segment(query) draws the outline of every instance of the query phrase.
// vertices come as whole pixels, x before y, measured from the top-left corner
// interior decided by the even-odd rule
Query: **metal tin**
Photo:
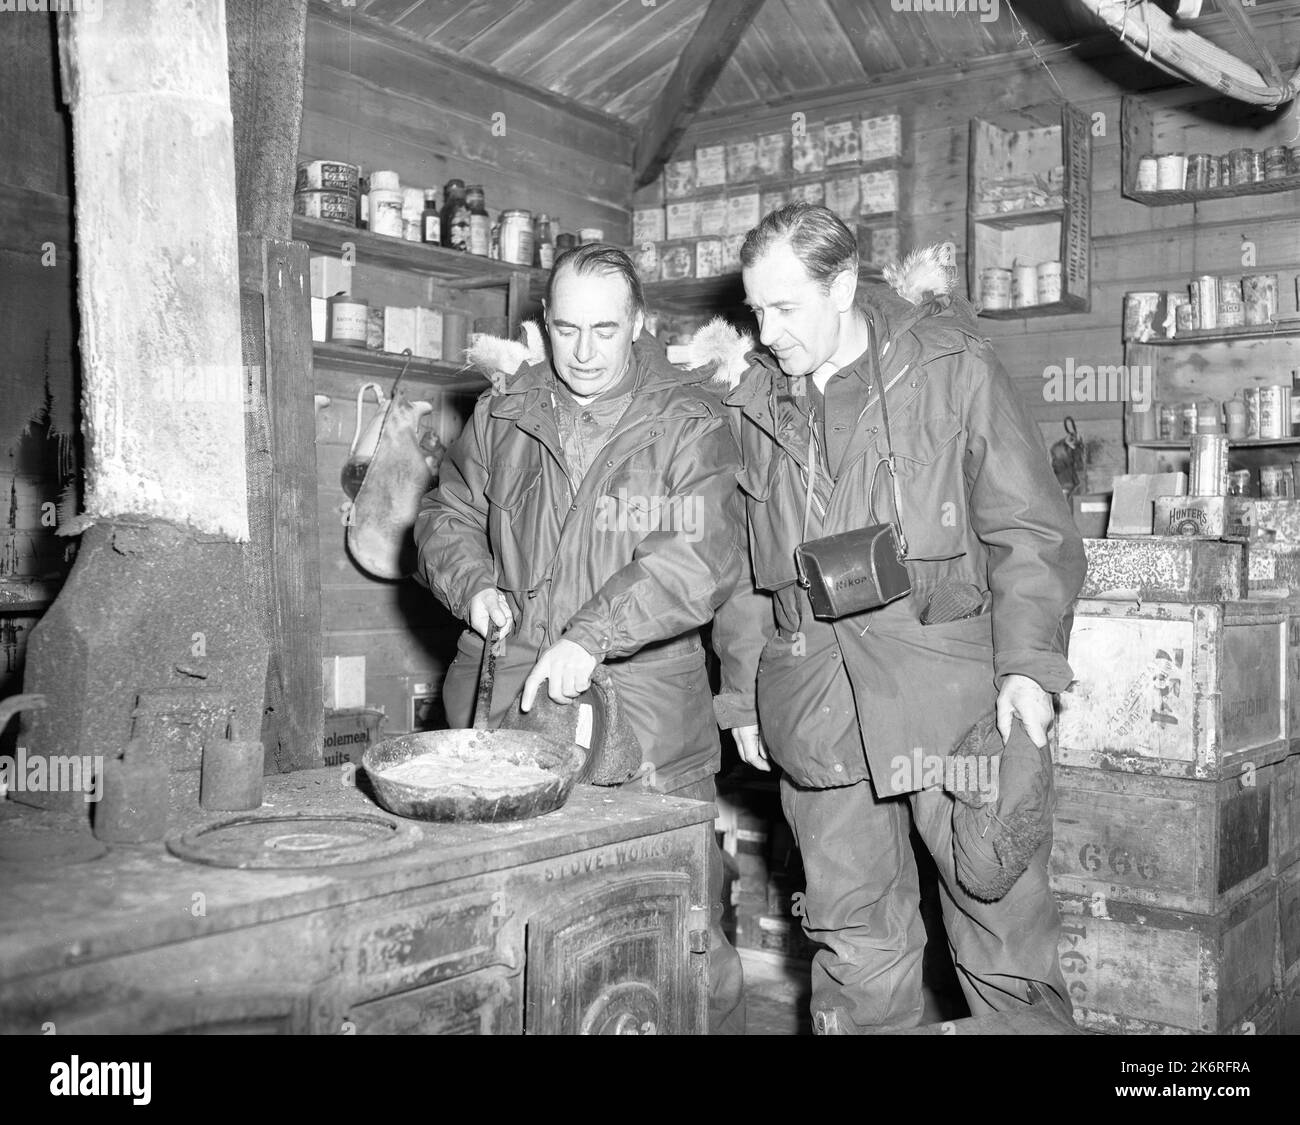
[[[355,227],[357,219],[357,197],[346,192],[316,190],[305,190],[294,193],[294,209],[296,214],[315,219],[320,219]]]
[[[1269,385],[1258,388],[1259,402],[1258,414],[1260,439],[1276,439],[1290,436],[1290,401],[1291,389],[1289,385]]]
[[[1258,387],[1248,387],[1242,389],[1242,400],[1246,409],[1246,431],[1245,438],[1250,439],[1258,439],[1260,435],[1260,396]]]
[[[1219,158],[1220,174],[1220,186],[1225,187],[1232,186],[1234,182],[1232,174],[1231,158],[1226,155]]]
[[[1250,496],[1252,492],[1252,472],[1248,469],[1229,472],[1228,477],[1228,496]]]
[[[369,198],[369,229],[374,233],[398,238],[403,237],[402,192],[389,189],[376,189],[372,187]]]
[[[1270,323],[1275,317],[1277,309],[1277,274],[1243,275],[1242,290],[1244,310],[1244,322],[1248,325],[1262,325]]]
[[[358,165],[335,161],[318,160],[298,162],[295,191],[314,190],[321,190],[341,192],[355,196],[359,194],[360,169]]]
[[[1191,454],[1188,484],[1190,496],[1213,496],[1226,495],[1228,487],[1228,463],[1229,441],[1226,435],[1199,433],[1191,436],[1190,441]]]
[[[1247,409],[1245,403],[1239,399],[1232,399],[1224,403],[1223,407],[1226,423],[1226,431],[1229,438],[1237,440],[1246,438],[1248,433]]]
[[[1269,465],[1260,467],[1260,497],[1266,499],[1278,499],[1291,497],[1293,493],[1293,484],[1292,475],[1289,466]]]
[[[565,232],[555,236],[555,252],[557,256],[577,246],[576,237],[571,233]]]
[[[1194,280],[1195,289],[1194,300],[1197,309],[1198,329],[1213,329],[1218,327],[1217,313],[1218,309],[1218,279],[1211,275],[1203,275]]]
[[[332,342],[354,346],[365,347],[367,338],[367,327],[369,308],[367,300],[344,295],[329,298],[329,316],[330,330],[329,337]]]
[[[604,242],[604,231],[600,228],[580,228],[579,233],[579,239],[581,244],[589,244]]]
[[[369,178],[371,191],[401,191],[399,172],[392,170],[378,170],[371,173]]]
[[[1222,162],[1219,157],[1211,155],[1207,161],[1207,188],[1212,190],[1221,186],[1221,174]]]
[[[1195,307],[1189,299],[1183,299],[1177,304],[1175,312],[1175,330],[1180,333],[1193,330],[1197,327]]]
[[[1038,304],[1038,268],[1033,265],[1017,265],[1013,271],[1011,293],[1012,307],[1017,308],[1029,307]]]
[[[1289,164],[1289,150],[1286,145],[1269,147],[1264,152],[1264,172],[1266,180],[1285,178],[1288,174]]]
[[[1180,191],[1184,189],[1186,183],[1187,161],[1185,154],[1181,153],[1160,154],[1157,158],[1157,190],[1166,191]]]
[[[1266,178],[1265,163],[1263,151],[1252,151],[1251,162],[1251,183],[1257,183],[1264,182]]]
[[[1240,148],[1229,151],[1228,155],[1231,171],[1231,185],[1238,186],[1252,182],[1253,150],[1246,148]]]
[[[1300,145],[1290,146],[1288,162],[1289,175],[1295,175],[1300,174]]]
[[[1210,185],[1210,167],[1212,159],[1210,155],[1205,153],[1192,154],[1188,159],[1186,182],[1186,189],[1192,191],[1206,191]]]
[[[1061,294],[1062,270],[1060,261],[1054,260],[1040,263],[1037,268],[1037,299],[1039,304],[1048,304],[1057,302],[1061,300]]]
[[[1182,428],[1181,437],[1188,438],[1195,436],[1197,429],[1197,423],[1198,407],[1196,401],[1189,401],[1182,404],[1181,409],[1181,416]]]
[[[1172,404],[1161,404],[1158,417],[1158,440],[1173,440],[1178,437],[1181,423],[1178,409]]]
[[[1123,324],[1124,339],[1144,341],[1163,334],[1158,323],[1158,312],[1162,297],[1161,292],[1149,291],[1125,293]]]
[[[534,247],[534,237],[531,212],[524,209],[511,209],[503,212],[501,220],[500,249],[501,260],[513,264],[531,266],[533,261]]]
[[[986,267],[980,271],[980,301],[984,309],[1006,309],[1011,307],[1011,290],[1012,274],[1011,270],[997,267]]]
[[[1218,281],[1217,328],[1237,327],[1244,324],[1244,310],[1240,278],[1234,277],[1220,277]]]
[[[1158,165],[1156,157],[1152,155],[1145,155],[1139,159],[1138,164],[1136,190],[1141,191],[1153,191],[1157,189],[1158,175]]]

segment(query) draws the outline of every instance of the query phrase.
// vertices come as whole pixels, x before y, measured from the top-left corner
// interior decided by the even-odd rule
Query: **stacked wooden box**
[[[1246,598],[1244,545],[1144,539],[1123,542],[1087,540],[1091,573],[1075,612],[1069,657],[1078,682],[1062,699],[1056,755],[1058,802],[1051,872],[1063,913],[1061,963],[1083,1026],[1108,1031],[1260,1034],[1275,1029],[1300,976],[1295,929],[1300,901],[1300,816],[1295,789],[1300,767],[1294,670],[1300,655],[1300,600]]]

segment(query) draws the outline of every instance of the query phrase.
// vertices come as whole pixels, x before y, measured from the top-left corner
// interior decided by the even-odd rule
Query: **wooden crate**
[[[1278,899],[1278,931],[1276,969],[1276,985],[1282,996],[1294,995],[1300,986],[1300,862],[1284,870],[1275,880]]]
[[[1271,830],[1272,866],[1274,873],[1278,874],[1300,862],[1300,744],[1294,741],[1289,744],[1290,754],[1277,763],[1273,784],[1273,821]]]
[[[1077,602],[1068,656],[1077,681],[1061,698],[1057,762],[1065,765],[1207,779],[1232,776],[1244,754],[1256,754],[1287,737],[1286,635],[1288,615],[1277,601],[1243,601],[1220,604],[1129,603],[1087,599]]]
[[[1265,764],[1256,759],[1242,762],[1242,773],[1222,780],[1196,780],[1062,766],[1056,768],[1057,806],[1050,871],[1055,891],[1205,914],[1220,913],[1272,879],[1274,809],[1280,763]]]
[[[1287,604],[1288,614],[1287,637],[1287,679],[1291,689],[1288,701],[1288,737],[1295,745],[1295,750],[1300,751],[1300,597],[1289,599]]]
[[[1197,603],[1242,600],[1246,595],[1246,556],[1243,544],[1161,536],[1084,539],[1088,570],[1080,596],[1086,599]]]
[[[1258,1026],[1259,1015],[1276,997],[1274,985],[1278,908],[1276,888],[1272,882],[1260,887],[1226,911],[1210,915],[1172,911],[1097,898],[1057,894],[1062,912],[1060,959],[1078,1023],[1087,1030],[1143,1034],[1202,1034],[1253,1033],[1248,1024]]]

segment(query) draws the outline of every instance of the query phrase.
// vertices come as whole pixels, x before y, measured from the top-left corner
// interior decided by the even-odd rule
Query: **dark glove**
[[[953,848],[958,881],[969,895],[986,903],[1004,898],[1039,849],[1051,837],[1055,800],[1049,747],[1036,747],[1018,719],[1013,718],[1011,734],[1004,748],[997,729],[995,713],[988,714],[971,728],[953,752],[952,768],[945,775],[953,781],[948,788],[955,798],[953,814]]]

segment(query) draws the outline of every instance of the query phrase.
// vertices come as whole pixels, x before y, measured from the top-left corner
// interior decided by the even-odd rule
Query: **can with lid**
[[[1264,182],[1266,178],[1264,155],[1262,151],[1257,150],[1253,150],[1251,160],[1251,183],[1257,183]]]
[[[318,160],[300,162],[297,166],[296,190],[324,190],[341,192],[355,196],[359,193],[360,169],[358,165],[337,161]]]
[[[1181,299],[1175,307],[1175,327],[1177,332],[1182,333],[1196,329],[1196,311],[1191,301],[1187,299]]]
[[[1156,157],[1152,155],[1143,155],[1138,162],[1136,189],[1140,191],[1153,191],[1157,189],[1158,175],[1158,166]]]
[[[401,192],[389,189],[377,189],[372,186],[369,196],[369,229],[374,233],[400,238],[403,234],[403,200]]]
[[[1170,403],[1163,403],[1160,407],[1158,418],[1158,440],[1174,440],[1179,436],[1180,428],[1180,420],[1178,408]]]
[[[1221,186],[1221,173],[1222,163],[1219,157],[1211,155],[1207,158],[1207,189],[1215,189]]]
[[[1274,319],[1277,309],[1277,274],[1272,274],[1245,275],[1242,279],[1242,288],[1244,312],[1244,323],[1248,325],[1266,325]]]
[[[1247,437],[1247,411],[1245,403],[1239,399],[1227,400],[1223,405],[1227,433],[1230,439],[1239,440]]]
[[[1197,401],[1191,400],[1183,403],[1181,408],[1182,431],[1180,436],[1184,438],[1194,437],[1197,431],[1198,409]]]
[[[1233,186],[1234,182],[1232,172],[1232,163],[1229,155],[1219,156],[1220,174],[1220,187],[1226,187]]]
[[[1253,178],[1252,170],[1254,153],[1250,148],[1238,148],[1230,151],[1228,155],[1231,171],[1231,185],[1238,186],[1252,182]]]
[[[1211,161],[1210,155],[1205,153],[1192,154],[1188,159],[1186,182],[1186,189],[1192,191],[1206,191],[1209,187],[1209,172]]]
[[[1193,302],[1197,312],[1197,327],[1204,330],[1218,328],[1218,278],[1212,275],[1202,275],[1194,280]]]
[[[599,228],[580,228],[579,233],[579,242],[584,245],[589,244],[604,242],[604,231]]]
[[[525,266],[531,266],[534,258],[533,229],[531,212],[524,209],[512,209],[504,211],[501,218],[500,255],[502,261]]]
[[[1230,472],[1228,476],[1228,496],[1250,496],[1252,492],[1252,474],[1249,468]]]
[[[1289,161],[1289,149],[1284,145],[1279,146],[1272,146],[1264,151],[1264,171],[1266,180],[1272,180],[1284,178],[1288,175]]]
[[[1189,494],[1196,496],[1221,496],[1228,492],[1228,461],[1229,443],[1226,435],[1209,433],[1197,433],[1190,438],[1190,465],[1188,482]]]
[[[1012,274],[1011,270],[998,267],[987,267],[980,270],[980,301],[984,308],[998,310],[1010,308]]]
[[[1291,387],[1287,385],[1271,385],[1258,387],[1259,403],[1259,439],[1277,439],[1290,436],[1290,407]]]
[[[1242,389],[1242,399],[1245,405],[1246,413],[1246,429],[1245,438],[1250,439],[1258,439],[1260,435],[1260,393],[1258,387],[1248,387]]]
[[[1217,328],[1239,327],[1244,324],[1244,311],[1240,278],[1234,277],[1219,277],[1218,285]]]
[[[1018,308],[1035,306],[1038,301],[1038,271],[1036,265],[1017,265],[1013,271],[1011,290],[1011,299],[1012,307]]]
[[[1180,191],[1184,189],[1186,183],[1187,159],[1184,153],[1170,153],[1157,156],[1157,190],[1165,190]]]
[[[357,221],[357,196],[345,192],[308,189],[294,193],[294,212],[307,218],[322,219],[349,226],[355,226]]]
[[[367,300],[346,295],[337,295],[329,299],[329,321],[330,325],[329,338],[332,342],[354,346],[365,347],[366,343],[369,307]]]
[[[1060,260],[1052,260],[1039,263],[1037,270],[1037,299],[1039,304],[1050,304],[1061,300],[1061,284],[1062,276]]]
[[[391,170],[379,170],[371,173],[369,178],[371,190],[392,191],[401,191],[400,179],[398,172]]]
[[[1274,465],[1268,465],[1260,467],[1260,497],[1266,499],[1284,499],[1292,496],[1292,474],[1288,466]]]

